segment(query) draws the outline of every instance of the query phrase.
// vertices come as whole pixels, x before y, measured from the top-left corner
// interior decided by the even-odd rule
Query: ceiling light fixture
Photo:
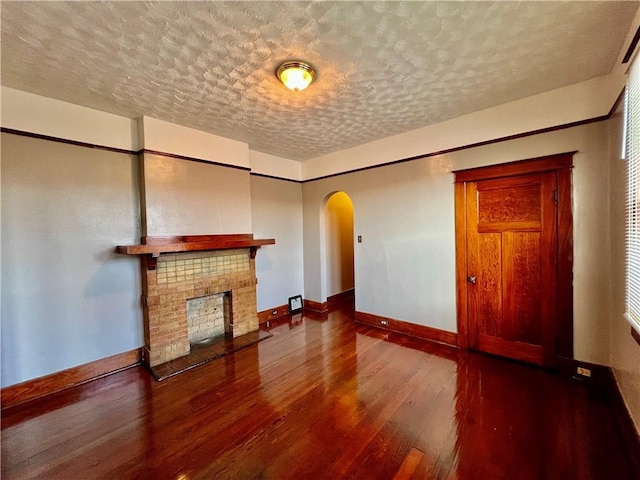
[[[301,91],[308,87],[311,82],[315,79],[316,73],[314,69],[307,63],[299,61],[289,61],[280,65],[276,71],[276,75],[285,86],[291,90],[296,91]]]

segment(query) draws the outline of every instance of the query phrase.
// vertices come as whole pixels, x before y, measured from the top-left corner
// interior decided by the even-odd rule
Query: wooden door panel
[[[555,173],[536,174],[467,183],[467,260],[469,277],[475,277],[475,284],[470,283],[468,312],[469,316],[469,343],[472,348],[537,364],[544,364],[554,348],[555,336],[547,330],[555,324],[555,295],[544,288],[546,283],[555,285],[555,206],[553,200]]]
[[[477,276],[477,283],[475,287],[477,295],[478,322],[477,331],[479,335],[487,335],[499,337],[503,334],[502,264],[502,249],[501,234],[497,233],[481,234],[478,239],[479,272],[483,273]]]
[[[543,365],[543,350],[541,346],[522,343],[505,340],[497,337],[484,336],[480,336],[478,340],[478,350],[485,352],[537,365]]]
[[[538,346],[542,344],[542,332],[540,300],[541,291],[540,262],[540,234],[536,232],[505,232],[501,233],[483,234],[479,236],[479,273],[476,286],[478,318],[477,334],[483,337],[495,337],[514,342],[527,343]]]
[[[540,195],[540,184],[512,184],[507,186],[503,180],[492,180],[478,184],[478,226],[486,228],[491,224],[527,223],[539,226],[541,220]]]
[[[540,232],[505,232],[503,236],[504,240],[504,263],[508,266],[504,269],[508,273],[504,287],[506,293],[504,303],[505,317],[510,319],[505,335],[505,339],[537,345],[542,345],[543,339],[542,333],[541,288],[541,257],[540,253],[541,237]]]
[[[534,222],[504,222],[498,223],[484,224],[478,225],[478,233],[498,233],[507,230],[540,230],[540,222],[536,221]]]

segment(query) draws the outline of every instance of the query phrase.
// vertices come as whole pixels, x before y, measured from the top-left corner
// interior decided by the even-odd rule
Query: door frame
[[[482,167],[454,171],[455,217],[456,261],[456,291],[458,342],[458,348],[469,349],[468,287],[467,250],[466,184],[470,182],[544,172],[555,172],[557,193],[557,284],[557,323],[555,353],[557,365],[559,359],[573,359],[573,227],[572,204],[572,181],[573,155],[578,152],[574,151],[553,155]]]

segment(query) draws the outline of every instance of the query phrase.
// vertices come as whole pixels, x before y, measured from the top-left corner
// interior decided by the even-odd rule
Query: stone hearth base
[[[255,345],[259,342],[273,336],[272,334],[262,330],[258,330],[234,338],[222,336],[211,341],[191,345],[191,350],[189,354],[173,360],[154,366],[149,367],[152,374],[156,380],[160,381],[221,357],[230,353]]]

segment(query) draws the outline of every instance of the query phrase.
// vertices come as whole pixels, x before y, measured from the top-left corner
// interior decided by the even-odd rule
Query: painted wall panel
[[[144,148],[155,151],[185,156],[202,160],[249,168],[249,149],[246,143],[219,136],[214,134],[144,116],[138,119],[138,135]]]
[[[252,150],[249,150],[249,158],[252,173],[278,177],[280,178],[301,181],[302,164],[296,160],[292,160]]]
[[[276,244],[259,248],[256,258],[256,271],[258,279],[257,295],[258,299],[258,312],[287,303],[288,298],[303,293],[303,257],[301,184],[297,183],[251,175],[251,195],[253,232],[256,238],[275,238]]]
[[[2,105],[0,116],[2,127],[98,145],[134,151],[140,149],[137,124],[135,120],[89,108],[34,94],[2,86],[0,90]]]
[[[136,157],[7,134],[2,134],[2,216],[2,304],[2,385],[6,386],[140,347],[142,343],[142,316],[140,306],[140,274],[138,260],[114,253],[116,244],[136,243],[139,237],[138,201],[135,187]]]
[[[155,236],[167,235],[251,233],[251,204],[249,171],[239,169],[157,155],[144,154],[144,163],[146,200],[147,234]]]
[[[303,186],[305,206],[305,274],[313,255],[307,255],[307,249],[320,248],[321,231],[312,217],[328,192],[343,190],[351,197],[354,207],[354,236],[362,235],[363,242],[355,245],[355,276],[356,306],[358,310],[451,331],[455,331],[455,282],[453,209],[449,213],[441,202],[453,194],[452,178],[445,168],[434,172],[433,167],[422,160],[307,183]],[[317,284],[305,284],[306,297],[323,302],[330,293],[320,290]],[[316,264],[318,272],[322,266]]]

